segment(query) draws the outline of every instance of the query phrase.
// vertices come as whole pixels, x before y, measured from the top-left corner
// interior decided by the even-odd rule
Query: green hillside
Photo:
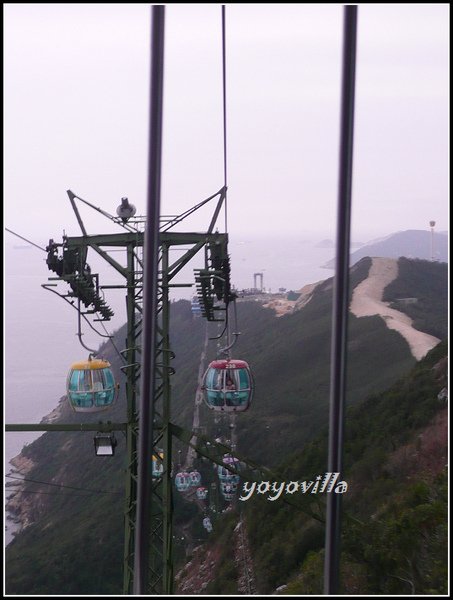
[[[70,487],[53,487],[38,483],[27,483],[26,493],[21,494],[21,506],[32,522],[8,547],[6,554],[6,591],[10,594],[96,594],[121,594],[122,584],[125,447],[123,436],[117,433],[118,447],[114,459],[100,459],[94,456],[92,433],[46,433],[22,452],[36,463],[26,478]],[[254,371],[256,390],[253,406],[237,419],[238,451],[262,464],[279,468],[286,462],[299,473],[325,472],[324,459],[316,440],[327,424],[328,412],[332,281],[328,280],[318,287],[311,302],[298,312],[279,318],[256,302],[238,302],[240,334],[234,355],[249,361]],[[388,330],[380,317],[355,318],[350,316],[348,371],[348,403],[353,411],[366,405],[363,421],[366,425],[348,451],[349,466],[363,471],[380,460],[381,454],[367,455],[363,434],[381,439],[381,413],[374,415],[372,408],[378,395],[406,374],[415,364],[407,344],[396,332]],[[202,319],[193,318],[187,300],[171,304],[171,343],[176,356],[172,364],[176,371],[172,381],[174,423],[191,427],[198,371],[206,324]],[[284,551],[290,566],[273,573],[263,560],[262,585],[267,588],[287,582],[309,551],[316,551],[322,544],[319,531],[301,520],[301,526],[306,535],[299,541],[289,535]],[[195,508],[175,494],[175,520],[177,528],[190,527],[193,537],[206,538]],[[446,301],[432,309],[432,319],[446,322],[447,273],[424,267],[424,278],[429,277]],[[400,426],[405,418],[414,427],[421,427],[417,402],[406,406],[398,417],[385,412],[389,426],[396,419],[396,438],[390,443],[399,444]],[[289,534],[289,510],[268,502],[266,508],[277,513],[262,516]],[[371,260],[365,258],[351,269],[351,290],[367,276]],[[61,422],[95,421],[96,417],[74,413],[63,402]],[[213,438],[220,426],[207,408],[202,407],[201,422]],[[109,421],[125,420],[124,388],[122,383],[120,400],[107,416]],[[111,362],[121,381],[120,364],[112,345],[107,342],[102,352]],[[251,520],[251,537],[255,547],[267,546],[260,538],[260,530]],[[124,347],[125,331],[123,327],[116,335],[115,343],[120,348]],[[364,477],[363,486],[373,498],[373,482]],[[216,341],[211,341],[208,360],[215,357]],[[205,478],[212,476],[212,467],[202,466]],[[216,335],[217,325],[209,325],[209,335]],[[400,397],[393,397],[393,403],[404,405]],[[177,550],[181,562],[184,548],[180,545]]]
[[[345,478],[349,486],[344,498],[344,510],[357,521],[343,520],[342,559],[343,594],[411,594],[441,594],[447,591],[447,410],[444,399],[438,399],[438,394],[445,384],[447,372],[446,354],[447,346],[445,342],[436,348],[406,376],[384,393],[374,395],[358,406],[352,407],[347,412],[345,430]],[[260,591],[267,594],[290,581],[285,594],[322,594],[324,532],[322,526],[280,502],[269,503],[260,496],[246,503],[246,511]],[[281,468],[286,481],[310,479],[325,472],[327,437],[325,431]]]
[[[391,303],[392,307],[404,312],[413,319],[415,328],[444,340],[447,335],[447,328],[448,324],[445,316],[448,310],[448,297],[445,293],[444,281],[448,276],[448,264],[416,259],[411,260],[401,257],[398,261],[399,273],[397,279],[390,283],[385,290],[383,300]]]
[[[409,595],[446,594],[448,584],[448,541],[447,518],[448,513],[447,444],[448,409],[444,398],[437,396],[447,383],[447,346],[445,342],[434,349],[408,374],[383,393],[373,395],[360,405],[348,407],[345,422],[345,478],[349,488],[343,497],[341,576],[340,595]],[[248,501],[238,504],[236,511],[224,517],[206,548],[221,547],[222,555],[205,593],[219,594],[232,587],[228,575],[232,562],[232,544],[222,543],[223,530],[234,528],[241,510],[246,519],[257,591],[261,595],[276,593],[295,595],[323,595],[324,541],[325,533],[323,525],[279,499],[273,502],[267,500],[268,494],[256,494]],[[327,433],[326,429],[277,468],[283,482],[313,480],[326,471]]]

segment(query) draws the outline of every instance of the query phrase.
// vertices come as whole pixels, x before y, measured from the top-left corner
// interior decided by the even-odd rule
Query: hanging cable
[[[6,231],[25,241],[33,246],[34,246],[43,251],[46,252],[46,249],[32,242],[24,237],[9,229],[5,227],[5,231]]]
[[[92,493],[101,494],[123,494],[123,492],[112,491],[98,490],[94,490],[87,488],[71,486],[67,485],[48,482],[26,478],[19,477],[12,475],[7,474],[6,476],[7,478],[25,482],[51,486],[61,488],[70,489],[78,491],[84,491]]]
[[[57,496],[59,497],[63,495],[67,495],[73,497],[89,497],[89,493],[82,494],[78,494],[69,492],[46,492],[34,490],[13,490],[14,494],[14,495],[19,494],[27,494],[48,495],[52,495]]]
[[[145,263],[143,289],[143,329],[146,333],[142,342],[142,370],[140,391],[138,444],[137,493],[134,550],[134,569],[133,594],[142,595],[147,593],[150,580],[150,562],[151,516],[156,507],[151,503],[156,501],[152,494],[152,460],[154,437],[156,431],[154,397],[156,385],[156,364],[158,273],[160,206],[161,188],[163,87],[165,6],[153,4],[151,15],[151,52],[149,138],[147,216],[144,240],[144,257]],[[169,559],[164,556],[164,563]]]
[[[222,5],[222,88],[223,110],[223,155],[224,177],[225,199],[224,198],[225,216],[225,233],[228,234],[228,226],[227,185],[227,120],[226,97],[226,20],[225,5]],[[227,344],[226,349],[227,359],[231,358],[230,326],[228,317],[229,305],[229,300],[227,297],[226,308],[226,324]]]
[[[223,157],[224,175],[225,197],[225,232],[227,233],[228,229],[227,214],[227,196],[226,192],[227,188],[227,133],[226,110],[226,28],[225,5],[222,5],[222,82],[223,86],[222,90],[223,104]]]
[[[127,362],[125,358],[114,342],[114,335],[110,334],[102,321],[100,321],[100,323],[108,337],[110,342],[112,345],[118,356],[119,356],[125,365]]]
[[[347,4],[344,8],[341,113],[338,198],[337,241],[332,320],[330,409],[329,426],[328,461],[327,471],[342,473],[343,468],[344,422],[346,383],[347,336],[349,293],[349,267],[353,144],[357,19],[357,6]],[[327,494],[324,577],[324,594],[329,595],[338,594],[339,579],[341,527],[341,494]]]

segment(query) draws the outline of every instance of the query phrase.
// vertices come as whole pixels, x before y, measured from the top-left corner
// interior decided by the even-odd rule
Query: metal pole
[[[137,318],[138,312],[136,302],[136,269],[135,244],[130,242],[127,246],[127,294],[126,299],[127,321],[126,355],[127,365],[125,370],[127,376],[126,387],[127,411],[126,454],[127,458],[125,492],[125,529],[124,550],[123,593],[128,595],[132,592],[134,579],[134,559],[135,547],[137,496],[137,439],[138,435],[137,426],[137,383],[140,371],[137,361],[137,346],[138,342],[137,335]]]
[[[172,435],[170,431],[171,405],[171,387],[170,380],[171,364],[171,354],[169,333],[170,329],[169,267],[169,252],[170,248],[168,244],[162,244],[162,348],[163,352],[162,361],[163,365],[162,374],[163,393],[162,424],[163,429],[162,437],[164,452],[164,472],[162,476],[162,516],[162,542],[163,546],[162,559],[162,593],[171,595],[173,590],[173,534],[172,530],[173,516],[172,483],[171,475],[172,461]]]
[[[349,265],[353,140],[356,45],[357,21],[357,6],[347,4],[344,8],[342,84],[340,139],[336,264],[332,321],[330,414],[329,428],[328,471],[342,474],[345,393],[346,387],[346,366],[349,293]],[[340,553],[341,515],[341,494],[329,493],[327,500],[324,579],[324,594],[338,594]]]
[[[163,77],[164,35],[165,7],[153,5],[152,9],[151,26],[151,70],[148,181],[147,217],[144,246],[144,275],[141,388],[139,419],[137,510],[134,567],[134,594],[143,596],[147,593],[149,577],[150,517],[151,512],[152,458],[154,427],[155,354],[156,350],[158,263],[160,202],[162,131]]]

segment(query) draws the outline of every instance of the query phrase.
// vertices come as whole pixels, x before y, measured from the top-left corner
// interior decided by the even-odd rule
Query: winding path
[[[440,342],[438,338],[414,329],[412,319],[405,314],[389,307],[389,303],[382,301],[384,289],[398,276],[398,263],[396,259],[374,257],[367,279],[360,283],[354,290],[350,308],[351,312],[357,317],[378,315],[383,318],[388,328],[398,331],[408,343],[412,354],[417,360],[421,360],[428,352]]]

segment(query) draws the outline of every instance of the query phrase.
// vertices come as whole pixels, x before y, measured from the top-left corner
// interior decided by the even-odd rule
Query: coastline
[[[15,536],[21,532],[33,522],[33,518],[35,501],[34,494],[23,494],[28,483],[19,480],[26,478],[29,473],[33,470],[35,463],[29,458],[23,455],[23,447],[19,454],[15,456],[9,461],[10,469],[5,469],[6,473],[6,478],[11,477],[5,485],[5,527],[4,538],[6,547],[13,541]],[[55,422],[62,416],[64,404],[66,397],[61,397],[57,407],[41,419],[40,423],[51,423]]]

